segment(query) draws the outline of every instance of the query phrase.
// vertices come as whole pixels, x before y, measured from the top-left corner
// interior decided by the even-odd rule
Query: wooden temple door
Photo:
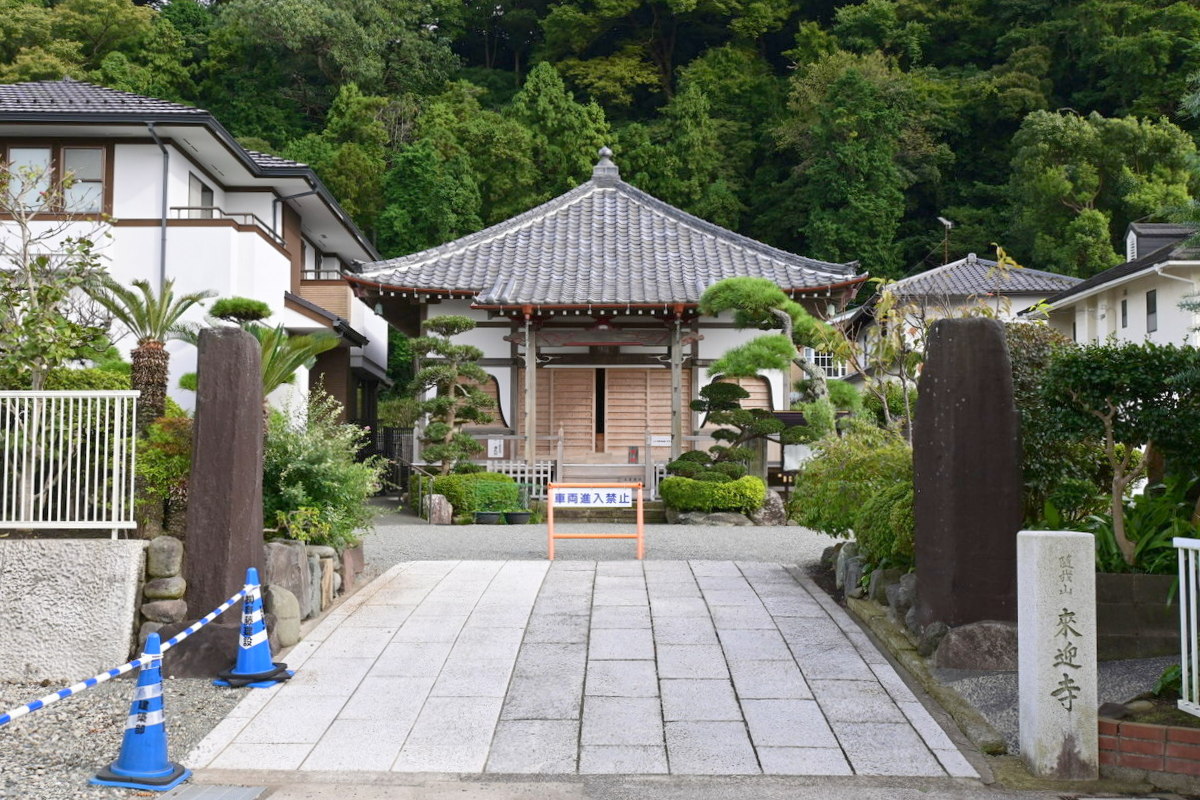
[[[589,455],[595,452],[595,396],[596,370],[588,368],[579,369],[569,368],[547,369],[538,369],[536,376],[537,404],[536,408],[537,452],[540,457],[553,457],[556,451],[555,444],[544,437],[557,436],[561,427],[564,437],[564,455],[568,458],[572,455]],[[523,434],[525,393],[519,391],[517,412],[518,430]],[[518,371],[518,386],[524,386],[524,369]]]
[[[606,395],[605,446],[608,453],[625,455],[630,445],[645,449],[647,430],[657,436],[669,436],[671,432],[671,373],[669,369],[608,369],[606,377]],[[690,414],[691,390],[690,369],[682,371],[682,405],[685,416],[684,434],[690,433],[690,425],[685,422]],[[654,448],[653,457],[657,460],[668,458],[670,447]]]

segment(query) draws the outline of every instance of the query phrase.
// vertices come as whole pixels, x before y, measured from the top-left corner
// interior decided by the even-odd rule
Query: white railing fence
[[[519,484],[529,484],[529,499],[545,500],[546,495],[546,485],[556,480],[555,471],[556,462],[551,460],[540,460],[530,464],[524,461],[512,460],[488,460],[483,462],[489,471],[504,474],[511,477]]]
[[[134,511],[135,424],[138,391],[0,391],[0,529],[109,529],[115,539],[118,530],[135,528]]]
[[[1200,641],[1198,637],[1198,622],[1197,617],[1200,612],[1200,539],[1176,537],[1172,540],[1178,556],[1181,659],[1181,695],[1178,705],[1179,709],[1200,717]]]

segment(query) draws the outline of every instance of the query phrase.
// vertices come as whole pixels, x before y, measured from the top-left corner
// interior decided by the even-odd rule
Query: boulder
[[[867,593],[868,598],[876,602],[883,603],[887,601],[886,593],[889,587],[898,584],[902,571],[896,568],[876,569],[871,574],[869,586]]]
[[[1015,623],[1003,621],[982,621],[955,627],[949,630],[941,640],[934,655],[934,666],[949,668],[973,670],[1016,670],[1018,646],[1017,627]]]
[[[364,571],[364,557],[363,548],[360,544],[353,547],[348,547],[342,551],[340,567],[342,590],[348,592],[352,590],[358,576]]]
[[[275,617],[276,621],[275,631],[279,647],[286,648],[300,642],[300,606],[298,600],[292,592],[280,585],[266,585],[263,596],[264,610]]]
[[[331,606],[335,595],[334,583],[335,567],[335,559],[331,557],[320,557],[320,569],[321,573],[320,582],[320,609],[323,611]]]
[[[752,526],[756,524],[744,515],[732,512],[713,512],[715,513],[706,514],[698,524],[708,526]]]
[[[181,577],[177,575],[172,577],[153,578],[144,585],[143,594],[149,600],[173,600],[183,598],[186,591],[186,581]]]
[[[833,568],[839,551],[844,543],[839,543],[826,548],[822,552],[819,563],[822,568],[829,569]]]
[[[172,577],[181,574],[184,549],[183,541],[170,536],[160,536],[151,540],[147,548],[147,573],[151,578]]]
[[[144,647],[149,634],[158,632],[164,627],[164,623],[146,621],[140,626],[138,634],[138,644],[139,652]]]
[[[896,607],[898,611],[903,608],[901,613],[905,613],[915,605],[917,593],[917,575],[914,571],[901,576],[898,585],[898,592],[896,596]]]
[[[859,598],[863,596],[865,592],[861,585],[865,567],[865,559],[860,556],[853,556],[845,561],[844,589],[845,594],[850,597]]]
[[[835,564],[835,585],[837,589],[843,589],[845,584],[846,563],[848,559],[857,555],[858,551],[857,544],[851,541],[843,544],[836,557]]]
[[[667,519],[670,524],[691,525],[702,525],[707,515],[702,512],[681,512],[674,509],[667,509]]]
[[[440,525],[448,525],[453,523],[453,509],[445,495],[433,494],[422,498],[422,514],[431,524]]]
[[[919,655],[927,657],[934,653],[940,643],[949,631],[948,626],[938,620],[927,625],[922,629],[917,642],[916,649]]]
[[[782,526],[788,524],[788,515],[783,499],[776,492],[768,490],[762,507],[750,515],[750,519],[758,526]]]
[[[162,623],[173,623],[180,622],[186,618],[187,612],[187,603],[183,600],[176,599],[172,600],[158,600],[143,604],[140,611],[147,621]]]
[[[309,611],[307,619],[318,615],[322,609],[321,602],[321,580],[322,576],[321,559],[318,555],[309,553],[307,557],[310,577],[309,588]]]
[[[302,620],[310,615],[311,601],[310,573],[308,566],[306,545],[302,542],[293,540],[275,540],[264,545],[265,570],[261,580],[266,585],[276,585],[287,589],[298,601]]]
[[[919,635],[921,631],[921,627],[917,619],[917,612],[915,607],[910,607],[904,616],[904,624],[909,633],[915,636]]]

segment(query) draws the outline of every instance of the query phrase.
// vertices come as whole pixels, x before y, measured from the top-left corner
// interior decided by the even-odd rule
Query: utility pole
[[[937,219],[944,227],[943,254],[943,265],[948,264],[948,258],[950,234],[950,230],[954,227],[954,223],[944,217],[938,216]]]

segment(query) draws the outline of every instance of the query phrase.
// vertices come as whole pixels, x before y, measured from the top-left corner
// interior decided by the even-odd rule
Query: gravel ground
[[[81,800],[141,797],[149,796],[146,792],[88,785],[88,779],[118,756],[134,687],[133,676],[125,676],[65,699],[0,728],[0,797],[4,800]],[[219,722],[247,691],[214,687],[208,679],[165,679],[164,691],[169,757],[177,762]],[[0,683],[0,707],[6,710],[45,695],[62,687],[28,683]]]
[[[380,570],[407,560],[473,559],[545,559],[547,547],[545,524],[433,526],[414,515],[392,511],[376,518],[374,532],[363,538],[366,560]],[[675,560],[684,559],[758,561],[805,565],[818,561],[822,551],[838,540],[799,526],[763,527],[725,527],[658,524],[645,526],[646,559]],[[620,560],[632,557],[635,545],[631,540],[567,540],[556,542],[556,558],[568,560]],[[633,525],[590,523],[560,523],[555,526],[560,533],[633,532]]]
[[[1018,681],[1016,672],[985,672],[941,669],[933,671],[938,680],[957,691],[986,717],[1006,739],[1012,753],[1019,753],[1018,730]],[[1123,703],[1151,689],[1167,666],[1178,663],[1178,657],[1160,657],[1156,658],[1100,662],[1098,673],[1098,700],[1100,704],[1107,702]]]

